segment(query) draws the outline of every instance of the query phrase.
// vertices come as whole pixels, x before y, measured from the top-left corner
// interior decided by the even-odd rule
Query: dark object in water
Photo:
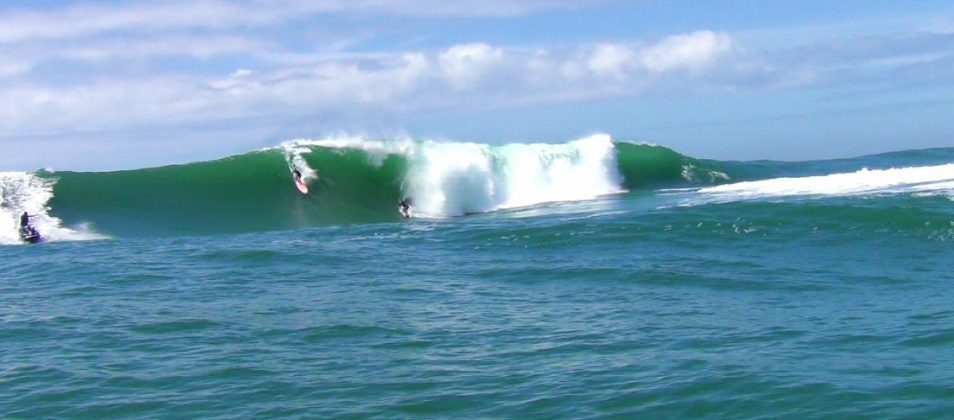
[[[410,217],[411,198],[405,198],[399,203],[398,208],[399,212],[403,217],[408,218]]]
[[[20,239],[25,242],[33,244],[39,242],[41,239],[41,235],[36,229],[31,226],[27,225],[22,227],[19,232]]]

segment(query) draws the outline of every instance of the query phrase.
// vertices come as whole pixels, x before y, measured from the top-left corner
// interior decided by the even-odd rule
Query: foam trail
[[[895,194],[899,193],[942,194],[950,196],[954,193],[954,163],[935,166],[898,168],[879,170],[862,169],[856,172],[796,178],[780,178],[760,181],[744,182],[699,189],[703,202],[725,202],[776,197],[801,196],[847,196],[873,194]]]
[[[48,214],[47,202],[53,197],[53,181],[39,177],[32,173],[20,172],[0,172],[0,244],[21,244],[18,232],[19,217],[24,212],[31,214],[31,223],[40,233],[45,241],[82,240],[103,239],[107,237],[91,232],[84,224],[73,229],[61,226],[61,220]]]

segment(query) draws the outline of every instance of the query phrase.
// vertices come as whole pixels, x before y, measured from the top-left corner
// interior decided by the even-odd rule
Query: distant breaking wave
[[[795,181],[772,178],[809,176],[836,177],[807,180],[806,184],[830,184],[839,178],[831,173],[835,170],[909,162],[954,161],[954,148],[873,156],[866,161],[846,160],[791,163],[781,162],[724,162],[690,158],[662,146],[615,141],[606,135],[596,135],[564,143],[487,145],[475,143],[421,141],[410,139],[375,140],[362,137],[339,137],[317,140],[303,139],[218,160],[115,172],[0,172],[0,243],[17,243],[16,224],[18,215],[24,211],[37,215],[37,227],[50,240],[98,239],[111,236],[181,235],[289,229],[330,224],[400,221],[395,205],[403,198],[413,199],[413,217],[439,219],[535,205],[548,202],[582,200],[629,191],[690,187],[700,203],[771,195],[775,184],[792,186]],[[908,172],[878,172],[876,168],[844,180],[846,189],[869,182],[875,172],[887,178],[906,177]],[[294,168],[300,170],[311,191],[304,196],[295,189],[289,172]],[[925,193],[947,185],[954,179],[941,177],[922,185]],[[949,174],[951,166],[931,169]]]
[[[896,194],[901,193],[942,194],[954,197],[954,163],[944,165],[870,170],[865,168],[855,172],[793,178],[781,178],[758,181],[743,182],[699,189],[703,199],[714,201],[731,201],[793,196],[821,196],[825,197],[869,194]]]

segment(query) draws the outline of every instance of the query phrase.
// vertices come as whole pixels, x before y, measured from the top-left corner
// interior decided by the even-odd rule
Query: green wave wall
[[[656,145],[646,144],[637,144],[625,142],[616,142],[618,168],[624,179],[624,187],[631,190],[638,189],[679,186],[697,184],[710,184],[728,181],[730,177],[724,173],[718,162],[691,158],[668,148]]]
[[[251,152],[218,160],[144,169],[94,173],[75,172],[37,173],[42,177],[54,179],[53,197],[48,204],[51,214],[62,219],[68,225],[88,223],[95,232],[118,236],[199,234],[290,229],[329,224],[386,222],[401,220],[395,206],[402,197],[402,188],[411,163],[408,157],[398,153],[373,153],[357,148],[310,146],[299,155],[320,177],[310,182],[310,193],[304,196],[295,189],[290,173],[291,152],[280,148]],[[734,181],[857,170],[862,167],[896,166],[901,162],[913,165],[954,160],[954,148],[902,152],[851,159],[803,162],[725,162],[691,158],[661,146],[616,142],[614,153],[623,188],[634,190],[709,185]]]
[[[51,203],[53,213],[68,223],[90,222],[96,231],[111,234],[173,234],[247,231],[296,228],[321,224],[373,222],[398,219],[394,207],[400,197],[400,182],[407,163],[402,156],[390,155],[379,165],[374,165],[363,151],[318,149],[303,156],[310,167],[318,171],[319,179],[310,185],[310,194],[302,195],[294,187],[285,153],[279,150],[258,151],[214,161],[136,170],[96,173],[65,172],[46,175],[57,178]]]

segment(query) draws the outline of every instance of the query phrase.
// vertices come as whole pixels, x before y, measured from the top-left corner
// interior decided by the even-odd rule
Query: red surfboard
[[[296,178],[294,181],[296,188],[303,194],[307,194],[309,191],[307,185],[300,179]]]

